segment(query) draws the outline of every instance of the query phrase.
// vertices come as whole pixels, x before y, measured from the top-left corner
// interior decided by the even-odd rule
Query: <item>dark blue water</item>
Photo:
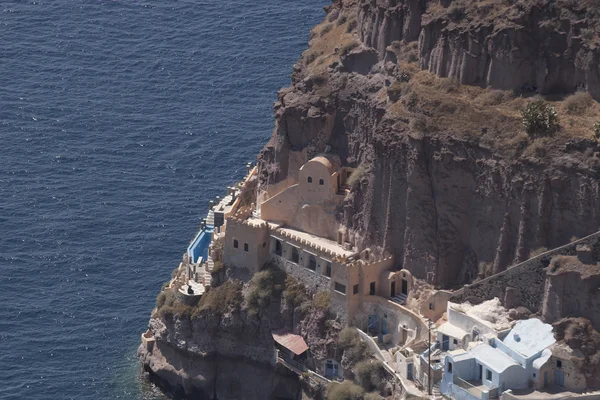
[[[161,396],[140,377],[135,352],[161,284],[168,279],[205,214],[208,201],[244,174],[245,163],[254,160],[273,127],[271,106],[277,89],[288,84],[292,66],[306,46],[309,29],[321,19],[327,0],[111,1],[74,0],[4,1],[0,3],[0,399],[153,399]]]

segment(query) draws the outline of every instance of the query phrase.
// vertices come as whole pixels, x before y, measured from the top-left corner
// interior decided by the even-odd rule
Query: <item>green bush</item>
[[[317,293],[316,293],[313,299],[312,304],[312,305],[315,309],[323,311],[327,311],[329,309],[330,303],[330,292],[321,291]]]
[[[206,311],[218,315],[223,315],[231,311],[239,310],[241,306],[243,296],[241,291],[242,287],[241,283],[237,281],[227,281],[219,286],[214,288],[210,288],[201,298],[192,316],[195,317],[200,313]]]
[[[327,393],[327,400],[363,400],[364,392],[361,387],[349,381],[344,381],[341,383],[331,383],[328,388]]]
[[[359,182],[366,173],[366,169],[362,166],[358,167],[352,171],[351,175],[348,177],[347,182],[346,182],[348,186],[352,187],[356,186],[354,185]]]
[[[156,305],[156,310],[158,317],[163,318],[172,318],[176,316],[184,317],[188,317],[192,315],[193,308],[181,302],[176,298],[175,293],[173,289],[169,289],[162,292],[157,296]]]
[[[300,282],[291,276],[287,276],[285,283],[285,288],[283,292],[283,295],[287,302],[294,307],[297,307],[308,300],[308,297],[306,287]]]
[[[347,327],[341,331],[338,337],[338,347],[344,351],[344,355],[351,366],[369,358],[371,354],[366,343],[361,339],[357,331],[353,328]]]
[[[255,273],[250,281],[248,290],[246,294],[246,305],[249,313],[256,316],[260,311],[268,306],[273,298],[277,298],[281,295],[285,287],[286,273],[277,268],[271,268]]]
[[[531,136],[545,136],[553,134],[559,127],[559,122],[558,115],[555,109],[547,104],[544,100],[537,100],[528,104],[522,111],[522,121],[526,132]]]
[[[358,362],[355,367],[355,376],[357,381],[365,391],[372,391],[377,389],[382,384],[384,372],[383,364],[378,360],[363,360],[365,361]]]

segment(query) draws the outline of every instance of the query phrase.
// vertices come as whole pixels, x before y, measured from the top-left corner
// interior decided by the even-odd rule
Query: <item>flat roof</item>
[[[469,333],[459,327],[456,326],[449,322],[446,322],[438,327],[436,331],[440,332],[444,335],[446,335],[453,338],[458,338],[462,339]]]
[[[292,352],[297,355],[301,354],[308,350],[308,346],[302,337],[288,332],[282,331],[272,332],[273,339],[279,344]]]
[[[336,242],[325,238],[313,235],[308,233],[293,229],[287,228],[274,229],[274,233],[285,233],[290,234],[294,236],[298,239],[307,241],[314,245],[319,246],[334,253],[335,255],[348,257],[352,255],[356,254],[356,252],[346,250],[342,247]],[[281,238],[284,240],[286,238]]]
[[[533,318],[526,320],[522,320],[518,322],[504,339],[503,342],[506,346],[527,358],[534,356],[542,351],[551,345],[556,341],[553,334],[553,329],[551,325],[543,323],[540,319]]]
[[[467,354],[470,354],[474,358],[495,372],[500,373],[507,369],[507,368],[515,365],[520,366],[518,363],[505,353],[487,344],[482,344],[470,350]]]

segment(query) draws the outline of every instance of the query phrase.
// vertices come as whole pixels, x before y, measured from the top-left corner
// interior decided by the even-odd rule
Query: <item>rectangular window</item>
[[[248,243],[244,243],[244,251],[247,252],[249,251],[249,247]]]
[[[429,303],[429,310],[433,310],[434,308],[433,307],[433,303]]]
[[[331,277],[331,263],[329,262],[327,262],[326,267],[326,271],[325,275],[328,277]]]
[[[359,290],[359,285],[357,284],[356,283],[353,287],[353,294],[358,294]]]
[[[453,339],[453,344],[456,345],[458,344],[458,340],[457,339]]]
[[[486,379],[489,381],[493,380],[492,379],[492,372],[488,369],[486,369]]]
[[[340,283],[336,282],[335,283],[335,291],[339,292],[343,294],[346,294],[346,286]]]
[[[309,263],[308,268],[313,271],[316,271],[316,259],[312,256],[310,256],[309,261]]]
[[[375,295],[376,289],[376,282],[371,282],[370,285],[370,289],[369,294],[371,295]]]
[[[448,362],[448,366],[447,371],[448,373],[452,373],[452,367],[453,367],[451,362]]]
[[[562,368],[562,362],[561,360],[557,360],[556,364],[558,369]]]

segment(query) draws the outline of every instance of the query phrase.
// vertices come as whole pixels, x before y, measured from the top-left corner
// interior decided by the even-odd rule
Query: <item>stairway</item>
[[[209,210],[209,211],[206,218],[206,225],[209,226],[214,226],[214,212],[213,210]]]
[[[398,294],[392,298],[392,302],[393,301],[401,305],[405,305],[406,303],[407,295],[403,294]]]
[[[434,384],[432,388],[432,399],[436,399],[435,400],[439,399],[443,399],[443,398],[440,391],[440,382],[438,382]]]

